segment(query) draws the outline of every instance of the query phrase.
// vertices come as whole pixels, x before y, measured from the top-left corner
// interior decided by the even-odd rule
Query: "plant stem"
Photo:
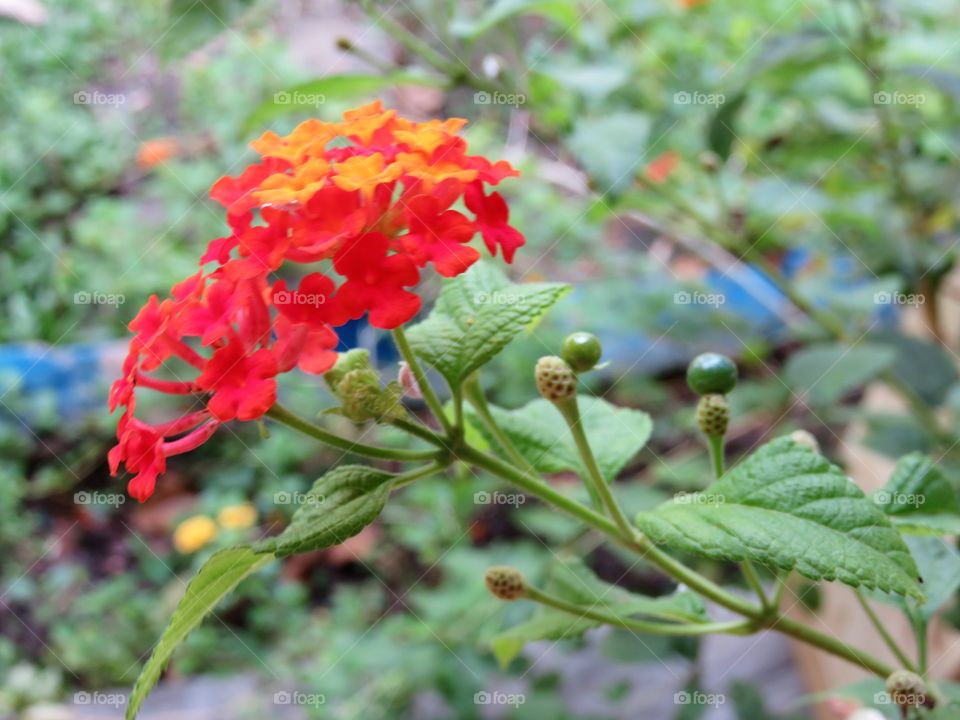
[[[509,437],[505,435],[497,423],[490,410],[485,397],[480,386],[478,377],[475,373],[464,383],[463,390],[466,398],[474,408],[484,424],[502,450],[506,453],[515,464],[523,470],[531,474],[536,474],[536,470],[518,450]]]
[[[740,563],[741,570],[747,583],[756,594],[760,600],[763,607],[768,610],[771,608],[771,604],[767,596],[756,570],[750,561],[744,561]]]
[[[417,468],[408,471],[397,475],[393,482],[392,490],[396,490],[412,483],[417,480],[439,472],[449,466],[448,462],[437,461],[427,465]]]
[[[750,634],[753,625],[752,621],[739,620],[735,621],[699,623],[671,623],[651,622],[620,617],[603,611],[581,606],[567,601],[528,585],[526,592],[529,599],[582,618],[586,617],[607,624],[642,633],[675,636],[694,636],[718,633],[741,634]]]
[[[425,441],[435,445],[440,448],[447,449],[449,444],[444,437],[419,424],[403,419],[390,420],[390,424],[400,429]]]
[[[723,436],[711,435],[707,437],[707,442],[715,479],[719,480],[722,476],[725,470],[724,445],[724,440]]]
[[[863,594],[860,588],[854,588],[854,592],[856,597],[864,611],[887,646],[904,668],[915,672],[914,665],[905,654],[894,639],[883,625],[882,622]]]
[[[609,515],[613,519],[624,538],[631,538],[636,532],[626,518],[607,481],[603,476],[598,466],[583,427],[576,396],[574,395],[568,399],[555,404],[565,419],[573,437],[581,458],[587,471],[588,481]]]
[[[435,417],[442,427],[444,432],[448,434],[452,431],[452,427],[444,412],[443,407],[430,385],[420,364],[408,342],[402,327],[397,327],[392,332],[397,347],[413,374],[424,400]]]
[[[277,402],[266,414],[270,418],[299,431],[324,443],[350,453],[384,460],[411,461],[433,459],[438,455],[434,450],[422,451],[386,448],[359,443],[343,438],[320,427],[297,415]]]

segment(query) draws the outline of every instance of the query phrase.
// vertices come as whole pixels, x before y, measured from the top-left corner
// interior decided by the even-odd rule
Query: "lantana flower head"
[[[511,262],[525,238],[509,224],[509,210],[501,194],[485,189],[519,173],[508,163],[469,155],[466,141],[458,134],[467,121],[461,119],[410,121],[377,102],[346,112],[338,123],[309,119],[284,137],[268,131],[250,145],[261,157],[236,176],[220,178],[211,189],[210,197],[225,208],[229,234],[209,242],[197,273],[174,286],[168,298],[151,297],[129,325],[133,334],[121,376],[110,389],[110,409],[124,408],[118,424],[118,443],[109,453],[111,473],[123,467],[134,475],[128,485],[131,495],[142,501],[152,494],[169,456],[199,447],[224,421],[260,419],[276,403],[276,376],[295,367],[312,374],[326,373],[337,360],[337,327],[365,316],[373,327],[393,329],[412,319],[422,306],[416,290],[424,271],[431,269],[448,278],[461,274],[480,258],[477,236],[490,254]],[[136,393],[143,389],[190,397],[194,406],[172,422],[152,426],[135,416]]]

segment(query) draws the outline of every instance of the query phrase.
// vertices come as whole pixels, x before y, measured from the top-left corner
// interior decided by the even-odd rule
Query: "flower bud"
[[[513,601],[526,596],[526,582],[521,572],[514,568],[507,566],[492,566],[485,572],[485,584],[492,594],[502,600]]]
[[[352,350],[342,355],[334,367],[323,376],[335,395],[341,402],[340,412],[346,417],[354,422],[360,423],[370,420],[381,422],[403,418],[406,413],[401,402],[402,390],[398,383],[391,383],[385,388],[381,387],[379,375],[370,364],[368,351],[364,350]]]
[[[602,354],[602,347],[598,338],[593,334],[586,332],[576,332],[566,337],[562,345],[562,358],[576,373],[586,372],[594,368],[599,361]]]
[[[821,450],[818,442],[815,436],[806,430],[797,430],[789,434],[790,439],[798,444],[806,446],[812,449],[816,453],[820,454]]]
[[[555,403],[564,401],[576,396],[576,377],[572,369],[562,358],[555,356],[544,356],[537,362],[535,370],[535,379],[538,391],[545,398]]]
[[[707,437],[721,437],[725,435],[729,422],[729,407],[724,396],[716,393],[703,395],[700,400],[697,407],[697,421],[700,429]]]
[[[727,394],[735,387],[738,375],[736,366],[731,359],[724,355],[717,353],[704,353],[693,359],[687,369],[687,381],[689,388],[699,395],[716,394]]]
[[[922,678],[912,672],[905,670],[897,670],[888,677],[885,684],[885,688],[893,703],[902,707],[925,706],[932,706],[932,698],[929,698],[927,688]]]

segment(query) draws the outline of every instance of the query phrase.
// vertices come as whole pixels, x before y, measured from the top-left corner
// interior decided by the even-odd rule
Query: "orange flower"
[[[163,137],[146,141],[140,147],[137,154],[136,161],[139,167],[143,169],[149,169],[179,154],[180,148],[179,142],[176,138],[170,137]]]
[[[425,190],[429,191],[434,185],[448,179],[452,179],[465,183],[475,180],[478,174],[476,169],[465,167],[454,159],[446,159],[443,153],[431,161],[426,159],[422,153],[397,153],[397,163],[402,169],[404,174],[422,181]]]
[[[354,156],[335,164],[336,173],[333,177],[334,184],[346,191],[362,190],[365,197],[370,198],[378,185],[392,182],[399,178],[402,172],[401,167],[395,163],[387,165],[383,153],[374,153],[367,156]]]
[[[309,158],[322,157],[328,143],[340,133],[339,124],[323,122],[317,119],[310,119],[299,124],[290,134],[282,137],[271,131],[267,131],[259,138],[250,143],[250,147],[263,156],[284,159],[294,165],[300,164]]]
[[[356,139],[363,145],[369,145],[378,131],[388,126],[398,117],[395,110],[383,110],[381,101],[377,100],[367,105],[345,112],[343,116],[342,130],[343,134]]]
[[[295,203],[303,205],[319,190],[324,186],[330,170],[330,164],[324,159],[314,158],[296,167],[293,175],[282,173],[276,173],[267,178],[261,183],[260,188],[254,195],[261,203],[279,206],[283,206]]]
[[[451,118],[444,121],[435,119],[424,123],[416,123],[409,129],[394,130],[393,136],[399,142],[407,145],[411,151],[420,151],[429,157],[440,146],[447,142],[466,125],[467,120],[459,118]]]
[[[666,182],[670,175],[679,164],[680,160],[680,156],[678,152],[670,150],[660,155],[648,164],[645,170],[645,177],[652,182],[659,184]]]

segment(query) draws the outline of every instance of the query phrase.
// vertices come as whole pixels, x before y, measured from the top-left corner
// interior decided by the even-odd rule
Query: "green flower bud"
[[[485,584],[491,593],[502,600],[513,601],[526,596],[526,581],[522,574],[517,569],[507,566],[492,566],[485,572]]]
[[[561,355],[564,361],[577,373],[587,372],[595,367],[602,354],[602,347],[598,338],[593,334],[586,332],[577,332],[567,336],[563,342]]]
[[[371,367],[368,352],[364,350],[352,350],[342,355],[335,366],[325,374],[324,378],[337,398],[341,402],[340,413],[354,422],[361,423],[370,420],[382,422],[405,417],[405,410],[401,402],[402,390],[398,383],[391,383],[385,388],[381,387],[379,374]]]
[[[901,707],[932,706],[932,699],[929,695],[924,680],[914,673],[906,670],[897,670],[888,677],[885,684],[885,688],[893,703]]]
[[[725,435],[729,422],[729,408],[725,396],[718,394],[706,394],[701,397],[697,407],[697,421],[700,429],[707,437],[721,437]]]
[[[724,355],[716,353],[704,353],[693,359],[687,368],[687,381],[689,388],[699,395],[716,394],[727,394],[735,387],[738,375],[736,366],[731,359]]]
[[[555,403],[562,402],[576,396],[576,377],[572,369],[562,358],[555,356],[544,356],[538,361],[535,370],[535,379],[538,391],[545,398]]]

